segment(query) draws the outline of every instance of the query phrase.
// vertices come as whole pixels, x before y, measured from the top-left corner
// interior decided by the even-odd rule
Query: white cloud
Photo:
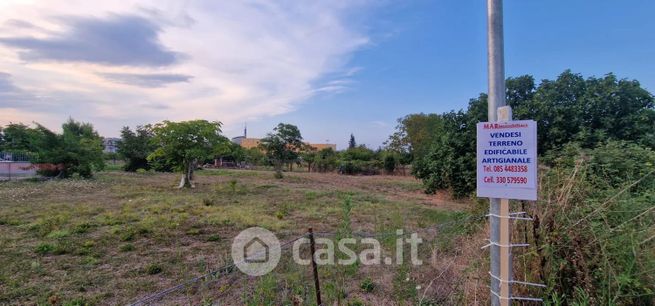
[[[9,103],[11,110],[0,101],[0,124],[24,120],[32,115],[37,120],[45,115],[63,120],[70,115],[79,120],[92,121],[104,135],[116,135],[121,125],[131,125],[166,119],[177,120],[200,118],[223,121],[227,126],[240,126],[242,122],[291,111],[300,103],[317,94],[341,92],[353,84],[350,77],[362,68],[348,66],[349,56],[370,42],[365,34],[348,22],[347,17],[367,8],[367,2],[349,1],[162,1],[80,1],[61,0],[57,1],[0,1],[0,38],[32,38],[19,46],[51,46],[54,38],[58,48],[71,42],[64,35],[72,35],[66,21],[81,18],[101,31],[107,31],[106,20],[121,20],[115,16],[134,16],[148,20],[159,27],[157,38],[163,49],[178,54],[176,62],[162,61],[163,65],[124,65],[124,60],[112,66],[106,59],[114,59],[110,53],[100,61],[67,61],[68,57],[62,54],[53,61],[41,55],[37,61],[21,56],[15,44],[0,44],[0,71],[11,75],[12,85],[40,98],[22,108]],[[157,86],[138,86],[102,76],[135,76],[187,75],[189,80],[182,82],[163,82]],[[97,37],[87,31],[83,37]],[[86,44],[88,50],[99,51]],[[105,36],[97,40],[106,43]]]

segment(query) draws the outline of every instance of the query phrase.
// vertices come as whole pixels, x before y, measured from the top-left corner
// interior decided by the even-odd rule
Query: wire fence
[[[0,162],[28,162],[34,159],[34,154],[27,153],[23,152],[0,152]]]
[[[194,286],[200,283],[205,282],[215,281],[232,274],[238,269],[237,265],[242,262],[231,262],[205,274],[189,279],[177,285],[165,289],[137,300],[130,304],[132,306],[138,306],[149,305],[161,301],[168,296],[172,294]],[[397,230],[380,232],[373,232],[355,231],[346,235],[355,238],[365,238],[386,239],[392,237],[400,238],[410,235],[419,231],[426,232],[435,232],[437,236],[442,229],[458,224],[479,221],[487,217],[483,215],[477,216],[470,216],[421,228],[414,231],[402,231],[400,234]],[[310,233],[306,233],[292,238],[281,243],[280,247],[282,251],[289,249],[295,242],[301,239],[310,237]],[[334,237],[343,234],[336,231],[321,231],[319,232],[312,232],[313,236],[320,238]],[[262,251],[248,257],[253,258],[262,255]],[[443,277],[443,270],[438,278]],[[425,292],[421,298],[425,299]]]

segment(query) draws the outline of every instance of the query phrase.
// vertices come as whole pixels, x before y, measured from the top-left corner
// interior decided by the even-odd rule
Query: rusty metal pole
[[[321,306],[322,304],[320,290],[319,278],[318,276],[317,265],[315,259],[315,241],[314,239],[313,228],[308,228],[310,243],[311,259],[313,275],[315,288],[317,305]]]

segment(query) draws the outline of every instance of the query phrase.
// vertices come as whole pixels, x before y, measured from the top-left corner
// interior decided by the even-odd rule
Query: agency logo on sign
[[[232,245],[232,258],[236,266],[244,273],[253,276],[259,276],[267,274],[275,268],[279,262],[281,254],[281,247],[278,239],[273,233],[266,229],[259,227],[251,227],[239,233],[234,239]]]

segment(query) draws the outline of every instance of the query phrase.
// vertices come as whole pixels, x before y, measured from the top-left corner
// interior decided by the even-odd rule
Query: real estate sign
[[[531,120],[521,120],[519,121],[495,122],[481,122],[477,124],[477,196],[482,197],[533,200],[537,199],[537,145],[536,122]]]

